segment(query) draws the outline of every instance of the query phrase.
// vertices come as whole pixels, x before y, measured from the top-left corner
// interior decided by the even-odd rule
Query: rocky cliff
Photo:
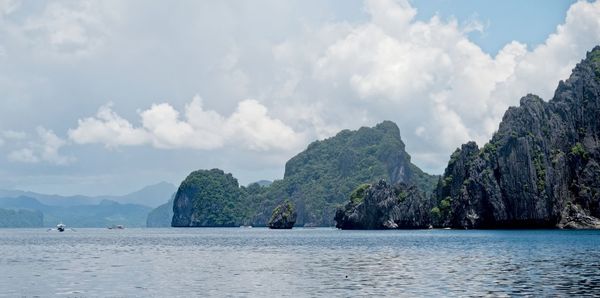
[[[453,154],[436,191],[437,202],[434,219],[436,225],[456,227],[481,228],[520,228],[543,227],[586,228],[600,228],[600,165],[600,47],[596,47],[574,69],[568,80],[560,82],[553,98],[547,102],[532,94],[522,97],[519,107],[512,107],[507,110],[497,132],[482,149],[472,142],[464,145]]]
[[[324,226],[334,225],[333,219],[336,209],[343,205],[354,188],[358,185],[384,179],[392,183],[402,182],[415,185],[424,192],[432,193],[439,177],[426,174],[413,164],[401,138],[399,129],[396,124],[390,121],[385,121],[373,127],[363,127],[355,131],[343,130],[333,137],[311,143],[308,148],[288,161],[285,166],[284,179],[276,181],[262,192],[251,200],[258,203],[257,213],[253,219],[253,225],[265,225],[268,220],[274,207],[283,198],[290,198],[295,204],[298,214],[297,225]]]
[[[266,226],[276,206],[286,197],[294,204],[297,215],[296,225],[325,226],[333,225],[333,219],[336,209],[344,204],[348,196],[357,185],[383,179],[392,183],[402,182],[414,185],[423,192],[432,193],[438,180],[437,176],[428,175],[412,164],[401,139],[399,129],[393,122],[385,121],[372,128],[363,127],[355,131],[345,130],[328,139],[311,143],[308,148],[291,159],[286,163],[284,179],[275,181],[266,187],[256,183],[243,187],[239,187],[236,178],[217,169],[197,171],[191,174],[181,184],[174,200],[172,226],[228,226],[243,225]]]
[[[430,201],[423,192],[419,191],[414,185],[410,186],[402,183],[393,186],[385,182],[385,180],[381,180],[373,185],[365,184],[360,186],[350,195],[350,200],[343,209],[338,209],[335,216],[336,227],[342,229],[385,229],[408,228],[428,228],[431,222],[430,211],[432,206]]]

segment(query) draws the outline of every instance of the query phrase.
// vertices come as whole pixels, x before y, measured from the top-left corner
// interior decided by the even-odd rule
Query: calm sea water
[[[408,231],[343,231],[332,229],[296,229],[283,231],[260,228],[245,229],[241,228],[220,229],[204,228],[200,229],[127,229],[123,230],[87,229],[61,233],[26,229],[0,229],[0,296],[128,297],[253,296],[273,297],[336,296],[505,296],[522,295],[545,296],[571,296],[600,295],[600,231],[480,231],[430,230]]]

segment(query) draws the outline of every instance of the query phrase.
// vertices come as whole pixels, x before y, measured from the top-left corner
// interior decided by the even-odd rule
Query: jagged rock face
[[[293,204],[289,201],[285,201],[285,202],[277,206],[273,211],[271,218],[268,223],[268,227],[272,229],[292,229],[296,221],[297,215]]]
[[[587,215],[587,211],[583,210],[577,205],[569,204],[567,208],[563,212],[561,219],[557,226],[558,227],[564,229],[600,229],[600,219],[592,216]]]
[[[600,216],[600,47],[596,47],[585,60],[578,64],[568,80],[560,83],[552,100],[545,102],[535,95],[528,95],[522,98],[519,107],[512,107],[507,110],[497,132],[481,150],[473,143],[466,144],[454,153],[438,186],[437,199],[443,218],[438,224],[455,227],[495,228],[502,227],[526,228],[531,227],[562,227],[581,228],[595,225],[595,219]]]
[[[332,219],[336,209],[343,204],[356,185],[384,179],[393,183],[401,182],[415,184],[424,191],[433,192],[438,177],[427,174],[411,163],[411,157],[405,150],[405,146],[401,138],[399,129],[396,124],[390,121],[384,121],[373,127],[363,127],[355,131],[343,130],[333,137],[311,143],[306,150],[295,156],[286,163],[284,179],[273,184],[260,200],[266,205],[258,209],[266,210],[254,219],[255,223],[264,225],[275,203],[282,197],[289,197],[297,207],[299,225],[328,226],[333,224]]]
[[[361,186],[354,191],[349,202],[344,209],[338,209],[335,216],[336,227],[342,229],[384,229],[407,228],[426,228],[431,224],[430,213],[431,205],[429,200],[425,198],[424,194],[415,187],[400,183],[393,187],[381,179],[379,182],[373,185],[367,185]]]

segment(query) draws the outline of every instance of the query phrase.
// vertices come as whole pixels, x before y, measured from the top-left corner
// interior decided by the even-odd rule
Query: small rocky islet
[[[276,207],[273,211],[271,218],[267,225],[271,229],[289,229],[293,228],[297,218],[297,214],[294,206],[292,202],[287,200],[281,204]]]
[[[398,127],[392,121],[385,121],[372,128],[364,127],[356,131],[345,130],[328,139],[311,143],[308,148],[286,163],[284,178],[266,186],[255,184],[240,186],[232,175],[217,169],[193,172],[181,185],[173,201],[172,226],[235,226],[244,225],[267,226],[284,226],[281,200],[288,197],[295,208],[294,223],[310,226],[336,226],[342,229],[381,229],[442,227],[459,228],[549,228],[600,229],[600,92],[600,46],[596,46],[575,68],[568,80],[560,82],[552,99],[547,102],[532,94],[522,97],[519,107],[509,107],[492,139],[480,149],[474,142],[465,143],[453,153],[442,176],[429,175],[410,162],[410,155],[405,151]]]

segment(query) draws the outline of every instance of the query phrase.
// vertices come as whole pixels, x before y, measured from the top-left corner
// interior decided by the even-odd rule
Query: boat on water
[[[65,232],[67,230],[75,231],[75,230],[71,228],[67,229],[67,226],[61,222],[55,226],[57,227],[53,229],[52,228],[47,230],[48,231],[52,231]]]
[[[124,226],[122,225],[113,225],[106,228],[110,229],[124,229]]]
[[[252,225],[241,225],[240,228],[252,228]]]

